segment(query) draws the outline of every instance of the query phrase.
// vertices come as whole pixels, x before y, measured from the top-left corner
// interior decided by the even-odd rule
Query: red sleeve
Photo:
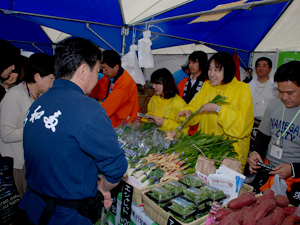
[[[183,95],[185,86],[187,81],[189,77],[187,77],[182,80],[180,82],[177,86],[179,93],[179,95],[182,99]]]
[[[107,85],[108,87],[109,79],[105,76],[103,76],[97,83],[90,94],[90,97],[94,98],[98,101],[106,98],[107,92]]]

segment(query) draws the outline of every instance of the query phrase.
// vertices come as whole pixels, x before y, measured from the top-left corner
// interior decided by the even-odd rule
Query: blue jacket
[[[33,103],[25,119],[24,134],[23,144],[26,168],[26,179],[29,187],[40,194],[62,199],[82,199],[95,196],[97,189],[97,179],[99,171],[103,173],[108,181],[112,183],[118,183],[127,169],[127,162],[125,158],[124,152],[119,146],[117,140],[117,136],[105,111],[101,105],[94,99],[87,97],[77,85],[72,82],[67,80],[60,79],[55,81],[52,88]],[[90,224],[85,219],[74,210],[61,207],[58,206],[48,224]],[[44,201],[28,190],[24,196],[19,206],[26,210],[29,217],[32,222],[37,223],[44,204]]]

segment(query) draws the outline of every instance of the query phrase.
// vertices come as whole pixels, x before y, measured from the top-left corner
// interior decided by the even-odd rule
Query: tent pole
[[[129,32],[129,28],[128,28],[124,26],[123,26],[121,30],[122,40],[122,52],[121,56],[123,56],[125,54],[126,44],[126,36],[128,36]]]
[[[288,1],[292,1],[290,0],[262,0],[264,1],[259,1],[251,2],[235,6],[219,9],[208,10],[200,12],[187,14],[185,15],[175,16],[167,18],[154,20],[150,20],[145,22],[136,22],[129,25],[131,26],[142,26],[146,24],[153,24],[165,22],[175,20],[200,16],[202,15],[206,15],[220,13],[236,10],[250,10],[254,7],[272,4]]]
[[[251,68],[252,68],[252,67],[253,61],[252,63],[253,60],[254,52],[251,52],[249,58],[248,67]]]
[[[86,23],[86,28],[89,30],[96,36],[106,44],[112,49],[117,52],[118,52],[116,49],[107,42],[99,35],[93,30],[89,27],[89,23]]]

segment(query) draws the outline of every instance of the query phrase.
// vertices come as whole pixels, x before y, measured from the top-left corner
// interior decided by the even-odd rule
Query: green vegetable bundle
[[[199,203],[203,201],[208,199],[209,198],[206,192],[205,194],[204,192],[199,190],[200,189],[195,188],[191,187],[193,188],[189,188],[183,191],[184,193],[184,197],[196,203]]]
[[[181,197],[177,197],[171,200],[172,204],[170,207],[170,209],[171,209],[179,214],[183,216],[185,216],[189,215],[195,211],[195,204],[189,201],[188,201]]]
[[[190,158],[194,159],[189,161],[191,164],[191,168],[194,168],[199,154],[201,154],[199,151],[200,148],[202,152],[208,159],[216,158],[220,160],[224,159],[225,157],[229,157],[233,158],[238,155],[235,151],[233,145],[237,140],[232,140],[224,135],[206,134],[201,133],[201,129],[197,133],[192,136],[184,136],[182,135],[179,139],[173,146],[163,152],[168,154],[175,153],[181,153],[180,158]],[[216,161],[215,164],[216,168],[221,164],[220,161]]]
[[[182,193],[183,190],[186,189],[186,186],[176,181],[172,181],[170,182],[165,184],[164,187],[172,192],[172,194],[174,194],[176,196],[181,193]]]
[[[200,190],[204,192],[202,193],[206,193],[209,197],[210,198],[215,201],[216,200],[217,200],[225,196],[223,191],[215,189],[215,188],[207,186],[203,186],[205,187],[201,187]]]
[[[179,181],[185,184],[190,187],[199,187],[205,184],[199,177],[192,175],[187,175],[185,176]]]
[[[150,196],[152,197],[158,202],[169,200],[173,197],[172,193],[168,190],[162,187],[156,187],[152,189],[151,190],[149,193]]]
[[[193,113],[183,122],[182,122],[180,126],[176,128],[175,133],[175,135],[184,127],[189,120],[201,111],[203,107],[201,106],[200,108]],[[213,100],[209,101],[209,103],[220,104],[226,104],[229,103],[225,101],[226,99],[226,97],[224,97],[218,94]]]

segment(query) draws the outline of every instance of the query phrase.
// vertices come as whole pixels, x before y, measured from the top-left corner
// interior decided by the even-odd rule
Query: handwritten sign
[[[132,205],[133,188],[134,187],[128,184],[129,183],[124,183],[123,193],[122,197],[121,214],[121,223],[124,225],[130,225]]]

